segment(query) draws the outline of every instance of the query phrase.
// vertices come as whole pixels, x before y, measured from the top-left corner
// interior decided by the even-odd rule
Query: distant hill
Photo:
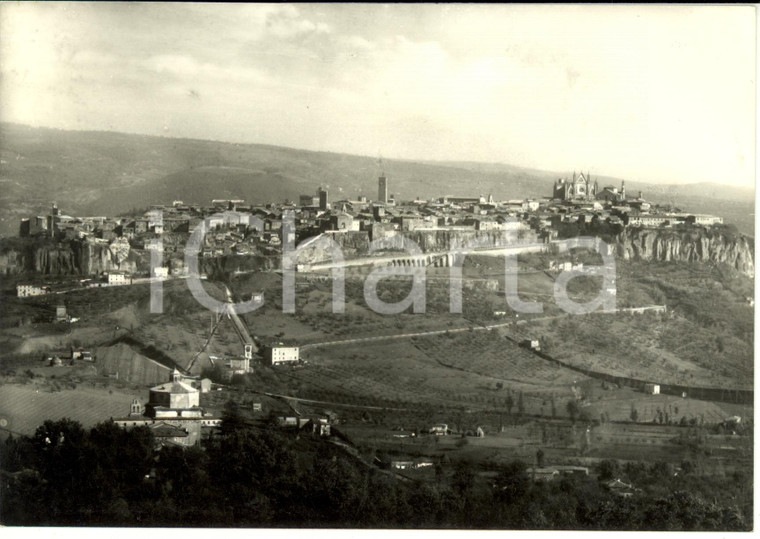
[[[16,235],[19,218],[46,211],[51,201],[56,201],[63,213],[86,215],[113,215],[132,209],[180,199],[186,202],[207,204],[214,198],[241,198],[251,202],[297,200],[300,194],[315,193],[320,184],[328,188],[331,200],[356,197],[360,194],[375,198],[380,167],[376,158],[324,152],[317,152],[258,144],[242,144],[106,132],[68,131],[0,123],[0,235]],[[438,195],[492,195],[498,199],[550,196],[552,182],[562,174],[494,163],[450,162],[419,162],[383,159],[382,167],[389,179],[391,193],[397,193],[401,199],[428,198]],[[671,202],[690,211],[719,213],[746,233],[752,233],[754,222],[754,195],[751,190],[712,184],[665,186],[626,181],[628,192],[643,191],[644,197],[655,202]],[[600,185],[619,185],[620,179],[599,177]]]

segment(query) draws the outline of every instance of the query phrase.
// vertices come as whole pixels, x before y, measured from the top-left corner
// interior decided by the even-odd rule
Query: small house
[[[430,428],[430,434],[434,434],[439,436],[448,435],[451,431],[446,424],[437,424]]]
[[[655,395],[660,394],[660,385],[658,384],[650,383],[646,383],[644,388],[644,392],[651,395]]]
[[[634,488],[633,484],[628,484],[623,482],[619,479],[615,479],[604,483],[605,488],[613,494],[624,498],[628,498],[633,496],[639,489]]]
[[[534,481],[539,482],[545,482],[552,481],[560,476],[560,472],[555,468],[551,467],[547,467],[541,468],[537,467],[535,468],[528,468],[526,472]]]
[[[57,305],[56,308],[56,313],[55,318],[56,322],[64,322],[68,321],[69,317],[68,317],[65,305]]]
[[[84,350],[80,348],[80,349],[76,350],[72,350],[71,357],[72,360],[79,360],[91,362],[94,361],[91,351]]]

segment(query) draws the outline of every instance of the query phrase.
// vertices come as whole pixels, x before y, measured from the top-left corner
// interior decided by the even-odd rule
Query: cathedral
[[[552,199],[563,200],[594,200],[597,193],[598,186],[596,180],[592,183],[590,174],[587,172],[585,175],[581,172],[578,176],[574,171],[572,180],[562,178],[555,181]]]

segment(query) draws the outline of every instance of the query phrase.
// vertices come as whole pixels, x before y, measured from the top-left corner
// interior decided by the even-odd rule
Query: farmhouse
[[[548,481],[552,481],[563,476],[587,476],[589,472],[587,467],[580,466],[556,465],[557,466],[537,467],[527,469],[527,473],[537,482]]]
[[[660,385],[658,384],[650,383],[646,383],[644,389],[645,393],[653,395],[660,394]]]
[[[432,427],[431,428],[429,432],[432,434],[439,435],[447,435],[452,431],[448,428],[448,424],[437,424]]]
[[[633,496],[639,489],[636,489],[632,484],[628,484],[623,482],[619,479],[615,479],[604,483],[605,488],[613,494],[624,498],[628,498]]]
[[[72,350],[71,355],[71,360],[79,360],[92,362],[94,359],[91,351],[84,350],[80,348],[77,350]]]
[[[588,468],[583,466],[557,465],[552,467],[557,470],[561,475],[566,476],[574,476],[578,475],[583,476],[588,476],[589,472]]]
[[[547,468],[528,468],[526,471],[529,476],[536,482],[543,482],[552,481],[560,476],[559,472],[556,468],[551,467]]]

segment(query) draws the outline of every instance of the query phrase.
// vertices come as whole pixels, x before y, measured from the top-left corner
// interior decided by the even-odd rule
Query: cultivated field
[[[147,396],[146,392],[94,388],[81,386],[74,389],[65,388],[54,392],[34,384],[25,385],[0,385],[0,419],[4,419],[6,424],[0,432],[9,432],[30,435],[47,419],[55,420],[69,418],[79,422],[86,428],[113,417],[126,416],[129,412],[130,405],[136,397],[143,403]]]

